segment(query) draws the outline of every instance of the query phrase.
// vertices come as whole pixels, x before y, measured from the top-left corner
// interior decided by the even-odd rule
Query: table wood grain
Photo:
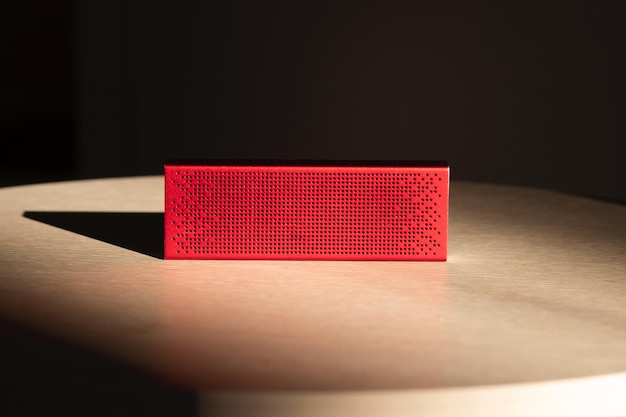
[[[431,415],[586,415],[626,415],[626,206],[539,189],[453,181],[450,190],[449,260],[445,262],[190,261],[162,260],[163,178],[155,176],[51,183],[0,189],[0,315],[5,319],[46,332],[146,370],[175,383],[205,392],[202,403],[220,415],[314,415],[381,415],[413,415],[417,409]]]

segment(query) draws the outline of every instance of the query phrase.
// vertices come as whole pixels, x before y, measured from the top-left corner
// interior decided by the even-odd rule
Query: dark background
[[[165,157],[249,158],[448,159],[453,178],[542,187],[626,203],[624,175],[623,68],[623,14],[618,1],[462,2],[327,1],[159,2],[144,0],[29,1],[1,3],[0,15],[0,186],[69,179],[161,173]],[[194,415],[195,399],[190,392],[153,382],[148,375],[11,323],[0,322],[0,412],[4,415],[158,415]]]
[[[166,157],[251,157],[353,159],[447,159],[451,164],[452,178],[535,186],[626,202],[622,163],[624,148],[621,83],[624,30],[619,2],[546,1],[536,2],[430,2],[306,1],[181,2],[165,4],[146,0],[43,1],[6,3],[1,14],[0,134],[4,150],[0,155],[2,185],[72,178],[159,174]]]

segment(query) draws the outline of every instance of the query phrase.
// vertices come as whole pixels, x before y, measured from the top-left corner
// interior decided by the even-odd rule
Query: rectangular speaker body
[[[286,260],[378,260],[445,261],[447,256],[449,169],[446,162],[374,161],[246,161],[219,160],[215,161],[172,161],[165,164],[165,259],[263,259]]]

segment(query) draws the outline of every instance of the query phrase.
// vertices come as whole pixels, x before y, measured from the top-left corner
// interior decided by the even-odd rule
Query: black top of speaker
[[[316,167],[330,167],[334,166],[349,167],[448,167],[447,161],[435,160],[326,160],[322,159],[316,160],[290,159],[168,159],[165,163],[166,166],[293,166]]]

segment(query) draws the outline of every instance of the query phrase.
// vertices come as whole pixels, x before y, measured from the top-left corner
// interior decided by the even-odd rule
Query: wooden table
[[[251,261],[163,261],[162,251],[163,178],[139,177],[42,184],[0,189],[0,316],[102,353],[176,383],[201,391],[201,403],[215,415],[368,416],[372,415],[487,416],[521,415],[626,416],[626,207],[545,190],[461,182],[451,183],[449,262],[442,263],[387,262]]]

